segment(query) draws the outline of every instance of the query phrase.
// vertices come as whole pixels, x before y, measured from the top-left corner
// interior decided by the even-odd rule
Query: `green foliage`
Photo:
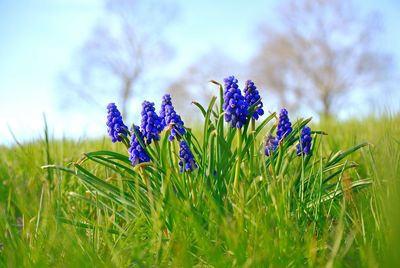
[[[393,266],[400,263],[396,252],[400,235],[394,224],[400,224],[399,205],[400,145],[400,118],[385,117],[357,122],[325,122],[312,128],[326,131],[313,131],[312,155],[297,157],[295,148],[301,128],[311,120],[302,118],[293,124],[293,131],[270,157],[264,155],[264,135],[275,127],[275,114],[268,115],[258,126],[246,125],[242,133],[242,145],[239,150],[235,137],[238,133],[224,125],[220,102],[214,97],[206,108],[195,102],[204,116],[204,124],[201,129],[188,129],[185,139],[191,147],[199,167],[195,172],[180,173],[178,165],[178,143],[168,141],[168,133],[163,133],[160,142],[148,147],[152,162],[132,167],[123,144],[111,144],[108,140],[76,142],[50,139],[46,130],[44,140],[9,148],[2,148],[0,156],[0,265],[12,267],[28,266],[75,267],[128,267],[166,266],[179,267],[202,266],[226,267],[237,266],[256,267],[319,266],[338,267]],[[234,186],[236,173],[239,181]]]

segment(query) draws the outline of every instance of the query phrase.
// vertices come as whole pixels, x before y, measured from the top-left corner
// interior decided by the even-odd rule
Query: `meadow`
[[[126,146],[121,142],[112,143],[109,137],[98,140],[83,140],[53,139],[46,126],[41,139],[0,149],[0,265],[6,267],[276,267],[400,267],[398,251],[400,236],[400,115],[384,115],[356,120],[338,121],[332,119],[314,123],[308,119],[292,119],[293,131],[269,156],[265,155],[265,136],[277,127],[278,114],[266,114],[256,122],[248,122],[241,133],[223,123],[222,88],[220,98],[214,98],[208,106],[197,105],[204,118],[204,125],[186,126],[184,138],[191,147],[197,167],[180,173],[178,136],[172,141],[168,138],[173,127],[160,133],[160,140],[146,147],[151,161],[132,166]],[[310,154],[297,156],[296,147],[301,131],[306,124],[312,128],[313,145]]]

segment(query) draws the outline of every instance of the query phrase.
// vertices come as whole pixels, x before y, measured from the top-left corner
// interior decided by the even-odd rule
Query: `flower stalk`
[[[243,139],[242,138],[242,133],[240,128],[238,128],[237,131],[237,160],[235,173],[234,182],[234,189],[237,193],[238,189],[238,185],[241,162],[242,146]]]

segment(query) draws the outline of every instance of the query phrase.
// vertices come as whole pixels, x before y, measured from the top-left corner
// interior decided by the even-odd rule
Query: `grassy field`
[[[0,150],[0,265],[6,267],[192,267],[396,267],[400,266],[398,250],[400,241],[400,116],[383,116],[378,118],[341,122],[325,121],[318,125],[311,125],[312,129],[324,131],[329,135],[314,135],[313,157],[297,157],[291,145],[269,158],[262,154],[264,130],[260,132],[255,143],[251,142],[250,135],[244,137],[244,147],[239,166],[238,185],[234,184],[238,151],[234,136],[225,129],[228,148],[223,148],[224,143],[216,138],[219,126],[209,124],[195,132],[199,140],[198,145],[190,136],[199,167],[196,172],[179,174],[173,147],[178,147],[163,135],[158,149],[153,147],[158,163],[156,167],[128,168],[124,158],[103,153],[87,155],[83,160],[83,153],[105,150],[128,155],[122,144],[112,144],[109,139],[72,141],[47,138]],[[364,142],[369,143],[342,158],[337,154]],[[253,158],[246,152],[254,146]],[[58,167],[41,168],[53,164]]]

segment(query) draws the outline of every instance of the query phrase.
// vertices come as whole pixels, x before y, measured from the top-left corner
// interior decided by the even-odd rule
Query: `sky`
[[[40,137],[43,129],[43,115],[45,114],[52,134],[58,138],[63,136],[75,138],[98,137],[106,134],[104,115],[97,110],[80,109],[70,110],[61,110],[58,90],[60,73],[70,67],[79,48],[85,41],[104,12],[102,0],[44,0],[40,1],[26,0],[18,0],[12,1],[0,0],[0,144],[10,145],[14,142],[10,129],[19,141],[27,141]],[[253,56],[257,47],[253,37],[259,24],[266,21],[272,25],[276,22],[274,8],[278,2],[257,0],[251,1],[212,1],[208,0],[200,1],[176,0],[179,10],[179,16],[168,30],[167,37],[175,48],[176,52],[174,60],[166,71],[170,74],[181,73],[197,56],[216,48],[221,49],[236,60],[244,62]],[[398,27],[400,23],[400,2],[395,0],[367,1],[357,0],[355,2],[358,8],[364,11],[378,10],[382,15],[384,27],[381,42],[383,48],[392,53],[395,60],[400,64],[400,36]]]

